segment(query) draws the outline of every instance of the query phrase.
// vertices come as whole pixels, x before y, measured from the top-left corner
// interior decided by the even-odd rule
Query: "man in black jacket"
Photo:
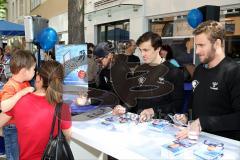
[[[140,120],[141,122],[150,120],[153,116],[157,116],[160,114],[164,116],[163,119],[169,113],[178,113],[183,105],[184,87],[183,89],[184,83],[183,74],[181,70],[165,60],[165,59],[160,57],[159,52],[161,48],[162,42],[161,38],[158,34],[151,32],[147,32],[141,35],[137,41],[137,44],[141,52],[143,58],[144,64],[140,65],[135,71],[134,77],[139,77],[138,81],[130,88],[131,91],[136,93],[135,97],[137,101],[136,107],[134,107],[136,112],[140,114]],[[116,106],[113,111],[114,114],[121,114],[125,112],[122,106]]]
[[[97,62],[101,70],[99,76],[98,88],[104,90],[108,91],[115,92],[113,87],[111,74],[111,70],[114,66],[117,67],[120,62],[124,62],[123,63],[127,60],[127,56],[123,55],[124,54],[118,55],[114,51],[115,49],[112,43],[108,42],[102,42],[98,44],[97,45],[94,50],[93,54],[95,55],[96,59],[95,59]]]
[[[192,103],[193,119],[195,119],[193,126],[196,130],[201,130],[222,136],[238,140],[240,140],[240,71],[240,67],[237,63],[230,59],[225,56],[224,49],[224,29],[222,25],[218,22],[214,21],[206,21],[199,25],[194,31],[196,47],[196,53],[199,57],[201,64],[195,70],[192,84],[193,86],[193,96]],[[187,135],[187,130],[179,132],[176,138],[185,138]]]

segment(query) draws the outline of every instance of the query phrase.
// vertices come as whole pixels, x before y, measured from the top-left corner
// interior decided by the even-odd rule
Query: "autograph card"
[[[184,147],[177,143],[172,142],[172,143],[162,145],[162,147],[168,151],[170,153],[175,156],[183,152],[184,151]]]

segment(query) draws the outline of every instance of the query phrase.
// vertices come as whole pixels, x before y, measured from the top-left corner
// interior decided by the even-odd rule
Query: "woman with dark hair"
[[[63,92],[63,88],[62,84],[64,77],[64,70],[63,66],[59,63],[55,61],[44,61],[41,65],[37,73],[35,82],[36,92],[28,94],[21,98],[16,104],[13,109],[8,112],[0,114],[0,128],[9,120],[13,117],[15,119],[18,132],[18,139],[20,150],[20,160],[40,160],[43,154],[45,148],[48,142],[50,136],[50,132],[56,104],[60,103],[64,100],[62,98]],[[69,107],[63,103],[61,111],[61,128],[66,138],[70,140],[71,132],[71,117]],[[57,127],[54,131],[54,136],[58,135],[57,134]]]
[[[168,45],[162,45],[160,52],[160,56],[163,58],[164,58],[168,61],[173,65],[176,67],[180,67],[179,63],[173,58],[173,53],[171,47]]]

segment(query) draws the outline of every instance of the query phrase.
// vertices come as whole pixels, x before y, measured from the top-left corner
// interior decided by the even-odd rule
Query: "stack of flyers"
[[[161,120],[157,119],[155,120],[153,120],[153,122],[149,124],[149,128],[154,130],[157,131],[158,131],[165,134],[175,135],[179,130],[178,128],[177,128],[173,125],[167,121],[165,120],[159,119]]]
[[[168,122],[169,121],[156,119],[154,120],[153,121],[153,122],[149,124],[150,128],[154,129],[163,130],[168,126],[171,124]]]
[[[162,147],[168,150],[171,154],[175,156],[181,153],[187,149],[188,148],[196,144],[194,143],[190,143],[192,142],[187,139],[182,139],[184,140],[175,140],[172,142],[171,143],[162,145]]]
[[[197,143],[191,143],[193,142],[188,139],[184,139],[180,140],[181,139],[173,141],[175,143],[179,144],[184,147],[187,148],[188,148],[196,144]]]
[[[207,139],[206,141],[205,139],[204,144],[201,145],[198,149],[194,151],[194,154],[204,159],[210,160],[217,159],[223,155],[223,149],[224,151],[223,143],[208,143]]]
[[[174,156],[175,156],[183,152],[184,151],[184,147],[177,143],[171,142],[173,143],[170,143],[162,145],[162,147],[168,151],[168,152]]]

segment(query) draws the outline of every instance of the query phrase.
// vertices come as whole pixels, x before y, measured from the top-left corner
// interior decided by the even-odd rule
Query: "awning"
[[[25,34],[24,29],[24,25],[22,25],[18,24],[3,20],[0,20],[0,35],[11,36],[24,36]]]

